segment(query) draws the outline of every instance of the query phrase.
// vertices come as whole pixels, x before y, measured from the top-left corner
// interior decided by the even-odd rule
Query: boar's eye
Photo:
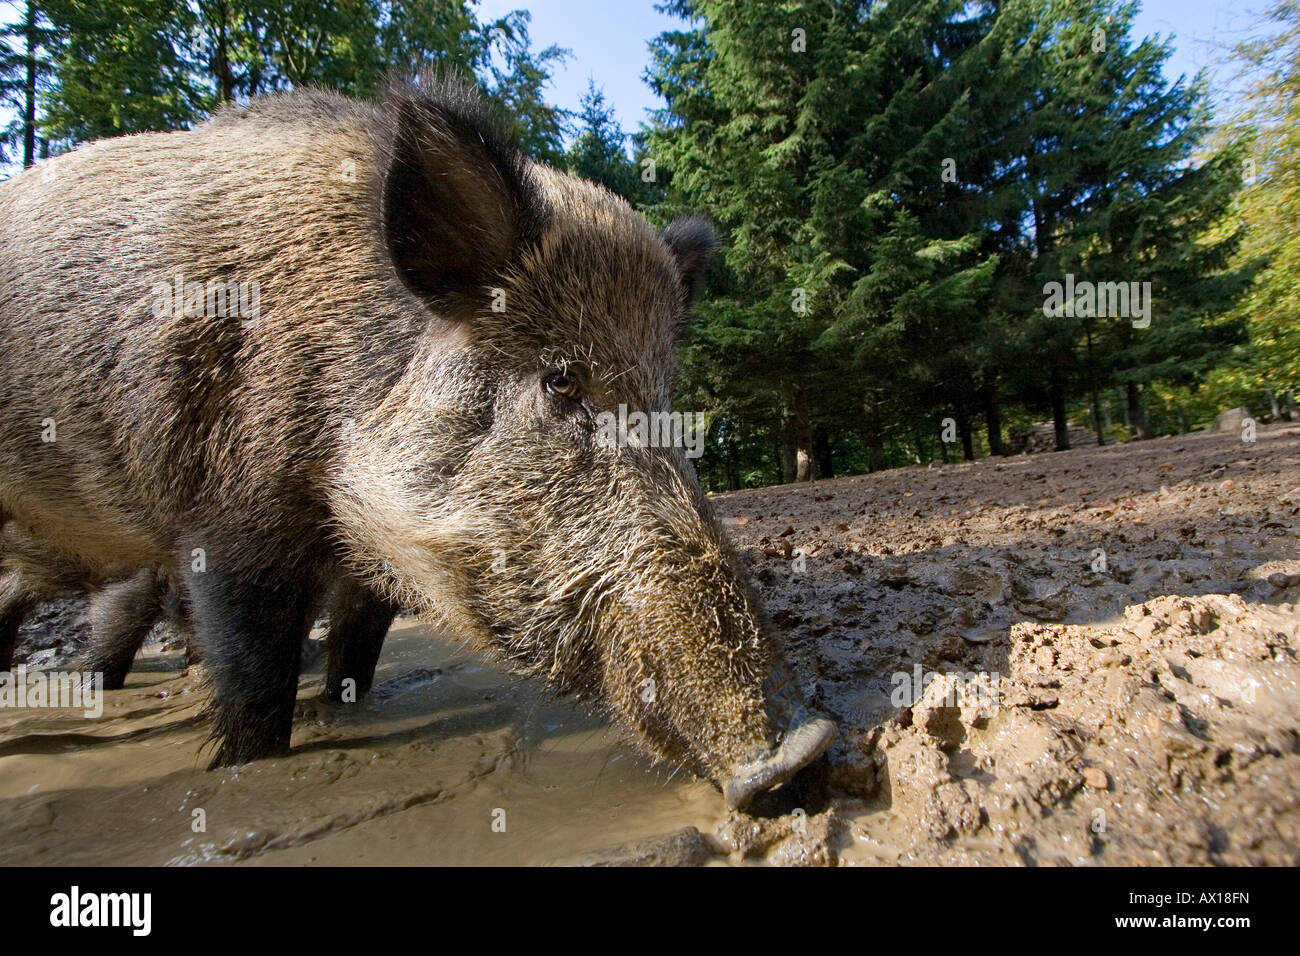
[[[576,402],[581,402],[583,395],[581,385],[576,377],[563,371],[556,370],[547,375],[543,382],[545,390],[549,393]]]

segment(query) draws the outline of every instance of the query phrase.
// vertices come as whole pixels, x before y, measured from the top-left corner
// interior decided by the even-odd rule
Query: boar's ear
[[[488,301],[488,290],[525,245],[533,241],[540,230],[542,215],[540,192],[526,169],[526,161],[476,90],[464,83],[445,80],[395,93],[389,103],[395,126],[382,195],[382,228],[387,249],[398,272],[409,288],[432,306],[456,317],[470,317]]]
[[[697,299],[703,291],[707,275],[707,269],[720,243],[711,224],[701,216],[691,214],[677,218],[661,232],[661,237],[673,252],[681,272],[685,289],[686,302],[688,306]]]

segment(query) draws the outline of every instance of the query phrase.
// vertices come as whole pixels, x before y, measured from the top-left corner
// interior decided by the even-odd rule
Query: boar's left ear
[[[488,291],[519,252],[540,233],[543,214],[541,195],[528,171],[526,161],[478,91],[463,81],[425,75],[421,85],[393,91],[388,103],[394,126],[382,196],[382,231],[392,262],[409,289],[449,317],[470,317],[488,302]]]
[[[720,244],[711,224],[701,216],[691,214],[677,218],[661,232],[661,237],[673,252],[681,272],[685,289],[686,302],[688,306],[702,294],[707,276],[707,269]]]

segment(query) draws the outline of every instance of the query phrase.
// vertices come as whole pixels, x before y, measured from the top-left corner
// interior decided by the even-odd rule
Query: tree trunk
[[[727,491],[739,490],[739,478],[736,460],[736,450],[730,434],[730,429],[724,427],[719,434],[720,440],[717,447],[721,455],[723,475],[723,480]]]
[[[1140,389],[1136,382],[1128,382],[1125,387],[1126,397],[1126,418],[1129,424],[1131,440],[1144,440],[1150,438],[1148,425],[1142,405]]]
[[[958,429],[962,446],[964,459],[969,462],[975,459],[973,444],[973,429],[970,415],[964,410],[958,413]]]
[[[811,481],[813,477],[813,434],[810,422],[805,390],[797,385],[793,391],[794,413],[794,438],[796,462],[795,482]]]
[[[811,451],[811,436],[809,432],[806,442],[800,441],[796,453],[796,482],[808,482],[814,480],[814,461]]]
[[[1005,456],[1005,448],[1002,438],[1000,411],[995,387],[990,385],[983,389],[982,396],[987,436],[991,456]]]
[[[1066,407],[1066,399],[1064,377],[1059,364],[1053,364],[1050,387],[1050,395],[1054,426],[1055,447],[1057,451],[1069,450],[1070,445]]]
[[[816,468],[816,474],[819,479],[828,479],[834,477],[833,455],[833,448],[827,430],[822,426],[818,426],[813,432],[813,446]]]
[[[1105,445],[1105,433],[1103,421],[1100,395],[1098,390],[1094,385],[1091,391],[1091,396],[1094,424],[1097,435],[1097,443],[1100,447]]]
[[[1100,396],[1097,381],[1092,329],[1093,324],[1090,320],[1086,325],[1087,333],[1088,382],[1094,426],[1097,436],[1097,446],[1105,446],[1105,436],[1102,424]]]
[[[214,56],[213,69],[218,87],[218,92],[222,102],[233,102],[235,97],[234,80],[229,61],[228,18],[227,4],[223,2],[216,7],[220,22],[216,25],[217,31],[217,41]]]
[[[782,430],[782,436],[780,452],[782,482],[787,484],[792,482],[796,479],[797,463],[796,446],[791,423],[788,419]]]
[[[875,403],[868,399],[866,414],[868,463],[868,472],[882,471],[886,465],[879,415]]]
[[[23,121],[23,164],[25,168],[34,166],[36,157],[36,114],[37,68],[36,52],[38,44],[37,25],[37,10],[35,0],[28,0],[24,24],[26,43],[26,66],[24,90]]]
[[[260,25],[252,13],[248,13],[245,18],[245,23],[253,48],[249,58],[247,70],[249,93],[250,98],[259,95],[261,82],[260,53],[261,30]]]

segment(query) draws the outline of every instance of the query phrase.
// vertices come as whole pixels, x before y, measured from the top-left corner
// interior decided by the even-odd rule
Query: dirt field
[[[373,696],[347,710],[319,702],[320,665],[304,673],[292,755],[234,770],[204,772],[201,675],[181,668],[179,652],[152,647],[98,720],[63,711],[0,710],[0,863],[268,863],[1111,864],[1291,864],[1300,863],[1300,686],[1300,537],[1300,427],[1262,428],[1255,443],[1208,435],[864,476],[720,496],[714,501],[746,557],[809,699],[836,718],[842,731],[832,750],[832,805],[770,818],[723,814],[722,800],[706,782],[674,779],[623,748],[606,726],[547,698],[536,683],[513,681],[408,622],[389,636]],[[48,617],[27,633],[32,663],[56,664],[62,656]]]

